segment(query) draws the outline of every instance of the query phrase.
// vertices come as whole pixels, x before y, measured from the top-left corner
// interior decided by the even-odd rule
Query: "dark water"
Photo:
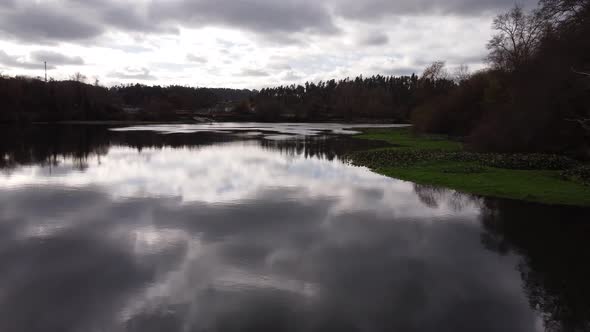
[[[139,131],[113,131],[95,127],[46,127],[11,130],[3,127],[0,136],[0,331],[380,331],[590,331],[590,210],[481,198],[390,179],[341,163],[339,156],[346,151],[363,148],[366,143],[341,136],[283,137],[281,133],[244,132],[229,134],[202,131],[171,134]]]

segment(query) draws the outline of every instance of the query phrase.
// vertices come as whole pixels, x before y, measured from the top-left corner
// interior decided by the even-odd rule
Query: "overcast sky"
[[[49,77],[63,79],[79,71],[93,81],[97,77],[103,85],[136,82],[149,84],[253,88],[359,75],[420,73],[425,65],[435,60],[446,60],[449,68],[465,63],[472,69],[481,68],[486,52],[485,45],[492,32],[490,27],[493,17],[514,5],[513,0],[163,0],[0,0],[0,72],[10,75],[43,76],[43,61],[48,61]],[[535,4],[534,0],[518,1],[524,5]]]

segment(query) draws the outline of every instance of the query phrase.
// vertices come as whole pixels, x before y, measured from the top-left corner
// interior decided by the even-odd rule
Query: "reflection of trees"
[[[498,200],[488,200],[481,219],[486,231],[482,239],[485,246],[491,250],[504,254],[512,251],[523,256],[518,268],[521,274],[524,288],[531,306],[542,314],[549,331],[590,331],[590,256],[590,248],[588,241],[590,234],[590,211],[587,209],[538,205],[512,201]]]
[[[0,168],[7,172],[20,165],[34,165],[57,166],[65,159],[72,160],[74,165],[77,169],[83,170],[87,168],[89,158],[98,158],[107,154],[110,147],[115,145],[135,148],[139,151],[149,148],[161,149],[166,147],[181,148],[196,148],[214,144],[241,140],[245,138],[235,135],[211,132],[168,134],[164,135],[160,133],[151,131],[109,131],[107,126],[91,125],[56,126],[48,125],[22,128],[1,128],[0,133]],[[295,137],[291,139],[277,141],[258,139],[260,145],[264,148],[294,156],[303,155],[307,158],[320,158],[333,160],[339,156],[357,149],[382,146],[382,142],[376,142],[356,140],[346,136],[318,136],[316,137]],[[258,140],[250,137],[250,141]]]
[[[230,141],[229,137],[212,133],[201,133],[197,135],[164,135],[154,132],[114,132],[103,126],[52,126],[48,125],[23,128],[3,128],[0,132],[0,169],[9,170],[20,165],[31,165],[36,164],[48,166],[57,166],[64,159],[71,159],[76,168],[82,170],[87,169],[89,158],[104,156],[108,153],[110,146],[116,145],[133,147],[140,151],[146,148],[185,147],[193,147],[206,145],[215,142]]]
[[[84,169],[87,165],[87,161],[89,157],[103,155],[108,152],[108,142],[104,130],[93,126],[86,127],[82,130],[66,126],[39,126],[41,127],[9,128],[2,128],[0,135],[0,169],[10,169],[21,165],[38,164],[50,166],[57,166],[63,158],[72,159],[77,168]]]
[[[414,191],[422,203],[429,208],[437,209],[443,202],[455,212],[460,212],[468,206],[479,203],[479,199],[475,196],[461,193],[456,191],[441,187],[426,185],[414,184]]]
[[[343,155],[352,151],[376,147],[381,147],[385,144],[377,141],[367,141],[354,139],[348,136],[307,136],[303,137],[294,137],[290,139],[282,140],[262,140],[260,143],[262,147],[273,150],[277,150],[284,154],[291,156],[299,156],[303,155],[307,158],[315,158],[326,159],[331,161]]]

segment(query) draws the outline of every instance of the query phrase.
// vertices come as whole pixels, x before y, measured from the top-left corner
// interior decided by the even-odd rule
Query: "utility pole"
[[[45,83],[47,83],[47,63],[48,62],[44,61],[45,73]]]

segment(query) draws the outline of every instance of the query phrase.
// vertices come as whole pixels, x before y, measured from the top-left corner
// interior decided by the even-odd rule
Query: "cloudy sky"
[[[63,79],[79,71],[93,81],[97,79],[104,85],[135,82],[150,84],[251,88],[360,75],[418,73],[433,60],[446,60],[449,67],[467,64],[472,69],[481,68],[486,53],[485,45],[491,34],[491,19],[514,4],[513,0],[124,0],[0,0],[0,70],[3,74],[42,76],[43,60],[48,62],[50,78]],[[529,5],[535,0],[522,0],[520,4]]]

